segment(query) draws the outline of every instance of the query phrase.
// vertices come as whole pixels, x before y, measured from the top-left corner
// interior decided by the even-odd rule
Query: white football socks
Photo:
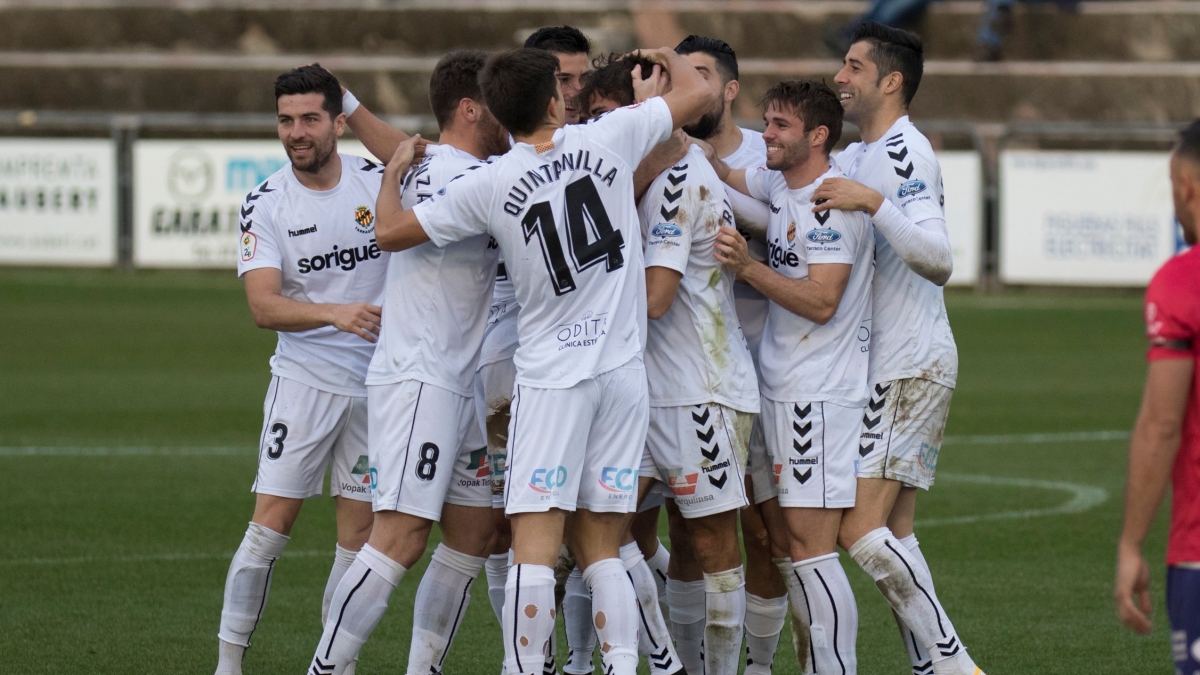
[[[849,549],[850,556],[875,580],[876,585],[897,614],[916,637],[918,643],[928,650],[935,675],[973,675],[975,667],[938,600],[927,567],[917,563],[911,552],[893,536],[889,529],[884,526],[866,534]]]
[[[812,675],[813,671],[811,643],[809,639],[807,614],[800,611],[794,602],[790,602],[792,584],[796,583],[793,568],[793,560],[789,557],[771,558],[787,587],[789,600],[788,605],[791,617],[791,629],[793,648],[799,667],[799,675]]]
[[[670,553],[660,540],[656,553],[644,560],[653,574],[658,596],[658,601],[664,621],[670,626],[669,604],[667,598],[668,567],[670,560]]]
[[[312,675],[343,675],[347,667],[351,667],[360,649],[377,625],[387,607],[388,598],[405,574],[406,568],[367,544],[360,551],[334,592],[326,624],[308,673]]]
[[[913,675],[932,675],[933,671],[932,661],[928,655],[928,651],[921,645],[916,636],[904,623],[900,616],[893,609],[893,615],[897,623],[902,641],[909,656]],[[915,563],[929,575],[929,568],[919,548],[919,543],[913,533],[898,541],[907,548],[912,555]]]
[[[256,523],[250,522],[243,539],[231,562],[224,590],[224,600],[218,636],[221,642],[217,675],[241,675],[241,659],[266,605],[273,567],[290,538]]]
[[[594,671],[593,655],[596,644],[596,634],[592,622],[592,605],[590,593],[582,577],[582,573],[577,567],[568,575],[562,609],[568,648],[568,659],[562,670],[569,675],[588,675]]]
[[[349,568],[357,555],[357,551],[350,551],[341,547],[340,545],[336,545],[334,562],[325,589],[322,602],[321,626],[327,621],[328,611],[334,592],[345,573]]]
[[[499,623],[503,623],[502,614],[505,596],[505,589],[510,563],[510,552],[490,555],[485,564],[485,569],[488,585],[488,597],[493,610]]]
[[[461,626],[470,600],[470,587],[486,562],[485,558],[468,555],[450,548],[444,544],[437,545],[415,595],[413,629],[408,662],[408,675],[428,675],[442,670],[442,664],[458,630]]]
[[[687,671],[691,675],[704,673],[702,655],[706,613],[706,594],[703,580],[688,582],[669,579],[667,585],[667,592],[670,609],[672,632],[675,638],[676,650]]]
[[[517,564],[510,567],[505,588],[505,600],[502,621],[505,656],[505,669],[508,675],[542,675],[551,637],[555,627],[554,568],[530,564]]]
[[[858,614],[851,587],[835,552],[793,563],[792,572],[786,580],[793,610],[801,615],[809,629],[809,648],[812,659],[811,671],[818,673],[843,673],[853,675],[857,672],[856,649]]]
[[[704,636],[704,675],[737,675],[742,641],[742,629],[746,617],[747,605],[744,570],[742,565],[732,569],[712,574],[705,573],[703,579],[706,601],[706,622]]]
[[[746,661],[745,675],[770,675],[773,661],[788,610],[788,600],[786,595],[775,598],[763,598],[746,592],[746,611],[744,623],[747,656]]]
[[[654,581],[654,574],[646,563],[640,549],[634,541],[621,547],[619,551],[622,563],[633,586],[637,600],[640,624],[638,651],[647,656],[651,673],[671,674],[683,669],[682,663],[675,652],[670,633],[659,608],[657,586]]]
[[[608,558],[593,563],[583,570],[583,579],[587,584],[592,595],[593,621],[600,645],[601,659],[604,672],[610,675],[636,675],[638,662],[639,612],[637,597],[624,565],[619,558]]]

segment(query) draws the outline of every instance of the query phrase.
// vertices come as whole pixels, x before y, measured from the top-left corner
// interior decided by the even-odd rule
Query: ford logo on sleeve
[[[654,226],[651,231],[652,236],[659,237],[679,237],[682,233],[681,229],[676,225],[664,223]]]
[[[915,195],[925,191],[927,186],[923,180],[915,179],[906,182],[901,185],[898,190],[898,197],[903,198]]]
[[[806,238],[811,242],[818,243],[831,243],[841,240],[841,235],[838,231],[830,229],[815,229],[810,231],[806,234]]]

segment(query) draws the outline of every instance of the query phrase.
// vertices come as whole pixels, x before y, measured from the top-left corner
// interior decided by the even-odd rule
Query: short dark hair
[[[910,104],[917,91],[922,77],[924,60],[922,40],[917,34],[888,26],[875,22],[866,22],[857,26],[851,34],[851,44],[862,41],[872,44],[869,55],[876,66],[880,79],[893,72],[899,72],[903,77],[902,90],[905,107]]]
[[[489,57],[479,75],[479,83],[487,106],[492,114],[512,134],[530,134],[544,122],[548,103],[558,95],[556,74],[559,68],[558,59],[551,52],[530,48],[521,48],[493,54]]]
[[[824,149],[827,154],[841,138],[843,119],[843,110],[837,95],[825,83],[806,79],[781,81],[772,86],[763,97],[761,104],[764,111],[773,104],[779,107],[789,108],[803,121],[805,134],[820,126],[828,127],[829,133]]]
[[[562,26],[552,26],[540,28],[527,38],[523,46],[527,48],[545,50],[553,53],[574,54],[580,53],[589,54],[591,50],[591,43],[584,33],[575,27],[564,25]]]
[[[478,78],[488,57],[485,51],[473,49],[451,51],[438,62],[431,76],[429,91],[430,104],[440,129],[445,129],[453,120],[460,101],[465,97],[483,103],[483,97]]]
[[[322,108],[328,112],[331,118],[335,118],[343,112],[341,85],[335,76],[317,63],[305,65],[279,75],[275,80],[274,87],[276,102],[281,96],[317,93],[324,95]]]
[[[1179,156],[1199,165],[1200,165],[1200,119],[1196,119],[1187,126],[1181,129],[1179,133],[1179,138],[1176,145],[1175,152]]]
[[[703,53],[713,57],[716,63],[724,82],[738,79],[739,73],[736,53],[729,44],[722,40],[693,34],[685,38],[675,49],[676,53],[680,55],[686,55],[694,53]]]
[[[589,71],[584,78],[583,85],[577,97],[578,106],[586,118],[591,98],[597,95],[617,102],[622,106],[632,105],[636,100],[631,75],[634,67],[640,65],[643,80],[653,73],[654,62],[647,58],[633,54],[623,56],[612,52],[607,56],[598,57],[592,61],[594,70]]]

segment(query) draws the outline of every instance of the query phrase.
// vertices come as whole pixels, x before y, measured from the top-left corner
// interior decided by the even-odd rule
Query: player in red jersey
[[[1142,545],[1170,481],[1173,487],[1168,551],[1167,605],[1172,631],[1172,644],[1177,673],[1190,673],[1200,670],[1200,369],[1195,368],[1200,349],[1200,246],[1172,258],[1157,272],[1146,291],[1145,314],[1149,344],[1147,381],[1131,444],[1124,524],[1118,547],[1118,562],[1114,594],[1121,621],[1138,633],[1150,633],[1149,567],[1142,553]],[[1188,245],[1195,245],[1200,214],[1200,118],[1183,130],[1169,164],[1175,210]]]

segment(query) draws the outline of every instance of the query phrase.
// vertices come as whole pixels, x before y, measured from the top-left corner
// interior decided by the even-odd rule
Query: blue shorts
[[[1194,675],[1200,672],[1200,568],[1168,567],[1167,578],[1167,609],[1172,632],[1171,637],[1173,656],[1177,675]]]

